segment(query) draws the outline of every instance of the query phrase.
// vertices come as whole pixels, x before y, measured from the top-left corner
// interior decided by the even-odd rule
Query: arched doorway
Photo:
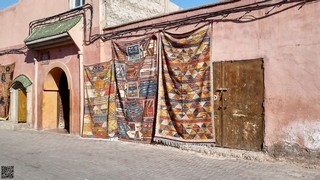
[[[28,77],[22,74],[21,74],[14,79],[12,84],[10,88],[10,117],[10,121],[12,121],[16,123],[26,123],[31,124],[31,104],[32,106],[31,97],[31,87],[32,83]]]
[[[68,79],[64,71],[60,68],[56,67],[51,70],[47,75],[44,83],[42,103],[42,128],[49,130],[57,130],[63,132],[70,133],[70,93],[69,88]]]

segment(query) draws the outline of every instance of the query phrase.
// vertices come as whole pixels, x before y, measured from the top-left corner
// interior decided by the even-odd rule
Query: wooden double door
[[[264,123],[264,109],[263,105],[264,97],[264,84],[263,59],[254,59],[256,60],[235,61],[215,62],[213,65],[214,97],[214,109],[216,140],[217,145],[230,148],[252,150],[261,150],[263,145]]]

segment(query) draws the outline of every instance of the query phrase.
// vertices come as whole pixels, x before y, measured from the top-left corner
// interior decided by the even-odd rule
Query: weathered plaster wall
[[[110,27],[130,22],[155,16],[160,15],[174,11],[180,10],[180,8],[169,0],[105,0],[105,22],[106,27]]]
[[[301,8],[298,6],[284,11],[278,14],[256,21],[245,23],[219,22],[214,27],[214,37],[213,55],[215,60],[225,60],[232,59],[236,60],[260,57],[264,58],[265,69],[265,145],[267,150],[271,153],[276,154],[298,154],[309,154],[304,150],[315,151],[320,151],[319,144],[320,128],[319,124],[320,118],[319,108],[320,92],[319,70],[320,64],[319,60],[320,54],[318,50],[320,47],[320,31],[319,27],[320,23],[317,13],[320,9],[320,2],[305,5]],[[255,17],[263,17],[271,8],[254,13],[249,13]],[[287,8],[291,5],[284,5],[280,8],[276,8],[274,11]],[[235,15],[230,17],[235,19],[240,15]]]
[[[319,156],[320,148],[320,124],[320,115],[319,111],[320,107],[320,70],[320,63],[319,59],[320,55],[320,21],[319,17],[320,5],[320,1],[304,4],[304,6],[289,7],[295,4],[294,2],[288,4],[251,12],[242,17],[246,12],[234,14],[230,14],[226,17],[219,16],[214,18],[213,27],[213,41],[212,50],[213,61],[242,60],[260,58],[264,58],[265,94],[265,131],[264,142],[265,150],[274,155],[291,154],[295,155],[298,154],[306,156],[313,155]],[[120,27],[112,31],[128,29],[159,22],[163,22],[208,12],[212,12],[257,2],[253,0],[248,0],[235,3],[206,7],[197,10],[193,10],[143,21],[133,24]],[[201,25],[190,25],[192,26],[175,28],[171,32],[179,33],[186,32]],[[110,58],[110,41],[104,43],[106,59]],[[274,3],[280,1],[271,1],[268,3]],[[273,15],[272,12],[279,12]],[[144,33],[144,30],[137,33]]]
[[[268,78],[266,78],[266,138],[266,145],[276,154],[285,150],[305,154],[311,151],[316,151],[320,152],[320,143],[319,139],[320,133],[320,115],[319,111],[320,107],[320,80],[319,82],[320,72],[319,70],[320,64],[319,58],[320,54],[319,50],[320,46],[320,20],[317,15],[320,9],[319,1],[302,7],[298,6],[285,12],[267,19],[260,21],[261,33],[261,54],[266,56],[266,73]]]

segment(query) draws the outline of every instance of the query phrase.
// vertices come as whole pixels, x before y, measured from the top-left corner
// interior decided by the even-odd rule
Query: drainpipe
[[[35,68],[34,87],[33,85],[34,89],[34,128],[37,129],[39,128],[38,119],[38,62],[36,58],[34,58]]]
[[[80,75],[79,79],[80,83],[79,81],[80,87],[80,136],[82,136],[83,129],[84,109],[84,83],[83,66],[83,53],[82,51],[78,51],[79,63],[79,77]]]

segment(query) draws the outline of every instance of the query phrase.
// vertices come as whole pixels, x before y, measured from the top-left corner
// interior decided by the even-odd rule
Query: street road
[[[49,132],[26,130],[13,131],[7,130],[0,130],[0,164],[2,167],[7,166],[14,166],[14,179],[24,179],[28,180],[47,179],[66,179],[70,180],[77,179],[81,180],[106,179],[191,179],[256,179],[320,179],[320,169],[309,169],[292,164],[281,162],[261,162],[238,159],[216,158],[160,145],[145,145],[136,143],[118,142],[110,142],[98,140],[90,140],[64,134],[60,134]]]

